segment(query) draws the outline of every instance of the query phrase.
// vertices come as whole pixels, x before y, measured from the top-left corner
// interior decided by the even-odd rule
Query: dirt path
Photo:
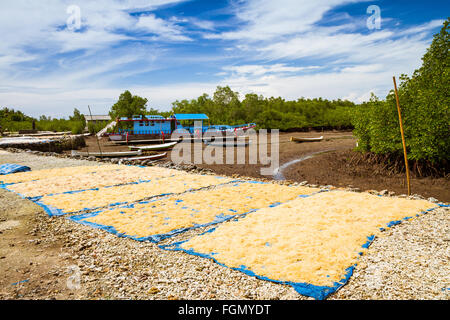
[[[64,276],[64,270],[71,262],[63,258],[61,254],[63,247],[61,242],[53,242],[50,238],[42,236],[49,227],[48,222],[42,224],[41,218],[46,216],[41,208],[30,201],[26,201],[15,195],[0,189],[0,200],[2,204],[0,212],[0,259],[1,263],[0,290],[0,299],[9,298],[18,299],[33,296],[40,296],[48,298],[66,299],[74,294],[67,289],[66,282],[67,276]]]

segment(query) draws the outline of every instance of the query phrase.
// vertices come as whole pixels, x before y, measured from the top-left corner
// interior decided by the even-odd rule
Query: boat
[[[73,150],[72,151],[72,156],[84,156],[105,157],[115,157],[134,156],[138,156],[142,154],[142,150],[135,151],[115,152],[80,152]]]
[[[130,150],[134,150],[151,151],[167,150],[170,149],[178,143],[176,142],[171,142],[169,143],[159,144],[144,146],[129,146]]]
[[[205,114],[173,114],[172,116],[165,118],[159,115],[145,115],[133,116],[129,118],[125,117],[116,119],[115,132],[107,134],[110,140],[117,143],[125,142],[127,144],[134,140],[153,140],[160,139],[164,141],[169,139],[173,133],[186,134],[193,138],[201,139],[206,132],[219,133],[223,135],[236,136],[242,135],[247,131],[256,127],[256,123],[251,123],[233,126],[227,125],[210,125],[208,116]]]
[[[105,136],[108,130],[108,129],[113,128],[115,127],[117,123],[115,122],[117,121],[113,121],[110,123],[97,133],[97,136],[100,137]],[[112,140],[116,137],[112,137],[114,138],[110,140]]]
[[[245,141],[249,140],[250,136],[240,135],[242,136],[225,136],[221,137],[211,136],[207,136],[203,138],[203,142],[207,144],[215,141],[228,141],[226,142],[233,141]]]
[[[233,146],[236,147],[245,147],[250,145],[250,142],[248,141],[241,141],[243,142],[237,141],[225,141],[219,142],[215,141],[213,142],[209,142],[206,144],[210,146],[225,147]]]
[[[158,139],[138,140],[131,140],[127,141],[125,140],[119,141],[121,140],[111,141],[116,145],[135,144],[159,144],[167,142],[179,142],[183,139],[173,139],[168,138],[164,139]]]
[[[167,153],[163,153],[161,154],[152,155],[148,156],[137,157],[125,158],[120,159],[122,160],[130,161],[137,160],[157,160],[163,158],[167,156]]]
[[[110,134],[109,137],[110,140],[113,141],[122,141],[126,139],[127,138],[123,136],[125,135],[119,134]]]
[[[291,135],[290,140],[292,142],[312,142],[321,141],[323,140],[323,136],[314,138],[306,138],[292,137]]]

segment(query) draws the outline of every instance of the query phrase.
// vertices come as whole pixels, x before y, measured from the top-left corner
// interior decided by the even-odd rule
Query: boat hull
[[[125,158],[120,159],[122,160],[130,161],[137,160],[156,160],[161,159],[167,156],[167,153],[163,153],[161,154],[154,155],[148,156],[137,157]]]
[[[290,141],[293,142],[314,142],[321,141],[323,140],[323,136],[316,138],[304,138],[290,137]]]
[[[158,144],[147,146],[130,146],[128,147],[132,150],[153,151],[156,151],[167,150],[172,148],[178,143],[176,142],[170,142],[172,143],[167,143],[158,145]]]
[[[117,157],[134,156],[138,156],[142,154],[142,150],[135,151],[115,152],[80,152],[73,150],[72,151],[72,155],[75,156],[84,156],[105,157]]]
[[[109,134],[109,139],[112,141],[124,141],[126,138],[121,134],[111,134],[110,136]]]

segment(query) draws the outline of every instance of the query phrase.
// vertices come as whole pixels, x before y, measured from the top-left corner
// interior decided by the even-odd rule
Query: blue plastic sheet
[[[241,214],[236,214],[234,209],[226,209],[224,208],[222,213],[216,216],[213,221],[205,224],[195,224],[194,226],[173,230],[167,233],[148,236],[146,237],[137,237],[123,233],[119,233],[114,227],[90,222],[85,220],[107,210],[102,210],[91,213],[89,213],[68,217],[69,219],[82,224],[107,231],[120,237],[130,238],[139,241],[148,241],[156,243],[173,236],[190,230],[218,224],[233,219],[242,218],[251,213],[260,209],[253,209]],[[67,214],[58,209],[46,206],[45,211],[52,215],[60,215]],[[228,183],[238,186],[241,184],[249,183],[260,184],[269,184],[265,182],[253,181],[233,181]],[[159,201],[158,199],[150,201],[142,201],[132,204],[120,207],[121,208],[132,208],[137,204],[142,204]],[[283,204],[280,202],[275,202],[268,206],[273,207]],[[298,195],[298,197],[304,198],[314,195]],[[120,203],[111,205],[110,207],[121,205]],[[179,203],[183,200],[175,200]],[[169,195],[171,194],[166,194],[161,196]],[[323,190],[318,192],[324,192]],[[185,209],[183,206],[181,209]],[[95,208],[90,210],[95,210]]]
[[[204,224],[195,224],[192,226],[173,230],[167,233],[151,235],[146,237],[137,237],[123,233],[119,233],[113,226],[103,225],[84,220],[96,216],[101,213],[107,211],[105,210],[68,217],[68,219],[89,226],[107,231],[120,237],[130,238],[137,241],[148,241],[156,243],[184,232],[194,229],[214,225],[233,219],[241,218],[252,212],[258,211],[256,209],[250,210],[247,212],[237,215],[233,209],[224,209],[223,212],[215,216],[213,220]],[[132,208],[138,204],[152,203],[160,200],[154,200],[152,201],[145,201],[120,207],[118,208]],[[278,202],[270,205],[271,208],[282,204]],[[180,211],[187,208],[181,207]],[[58,214],[52,212],[53,216]],[[175,202],[183,202],[178,200]]]
[[[338,290],[348,282],[353,273],[356,264],[353,265],[346,269],[346,273],[343,278],[339,282],[335,282],[332,286],[317,286],[312,284],[299,282],[282,281],[258,275],[243,265],[237,268],[233,267],[229,267],[226,265],[217,261],[212,254],[205,254],[199,253],[191,249],[183,249],[180,245],[190,240],[186,240],[184,241],[178,242],[171,244],[158,246],[162,249],[169,251],[182,251],[189,254],[213,260],[214,262],[223,267],[242,272],[247,275],[263,280],[291,286],[300,294],[320,300],[326,299],[331,294]],[[372,235],[362,247],[368,247],[374,239]],[[213,228],[205,232],[212,232],[216,229]]]
[[[11,174],[19,172],[24,172],[31,171],[31,168],[30,168],[26,166],[15,164],[7,164],[9,163],[0,165],[0,175],[4,175]]]
[[[99,212],[88,213],[80,215],[67,217],[67,219],[74,221],[81,224],[106,231],[115,235],[119,237],[128,238],[138,241],[142,242],[147,241],[157,243],[163,240],[174,236],[192,229],[194,229],[202,227],[206,227],[211,225],[216,224],[235,218],[235,215],[224,215],[226,214],[217,215],[213,221],[209,223],[201,225],[197,224],[191,227],[182,228],[176,229],[166,233],[162,234],[157,234],[144,237],[139,237],[119,232],[112,226],[103,225],[87,221],[85,219],[96,216],[103,211],[97,211]]]
[[[102,208],[112,207],[129,203],[128,201],[122,202],[111,203],[101,207],[86,207],[82,209],[75,212],[66,212],[62,210],[49,205],[47,205],[40,201],[44,197],[42,196],[29,197],[8,188],[8,186],[13,184],[0,184],[0,188],[7,190],[16,194],[23,198],[34,202],[43,208],[44,210],[50,217],[55,216],[62,216],[62,215],[78,213],[86,211],[96,210]],[[96,188],[84,189],[51,194],[45,196],[53,196],[63,194],[70,194],[81,193],[87,191],[92,191],[99,190],[103,188],[110,188],[127,185],[131,185],[151,182],[153,180],[141,180],[132,182],[101,187]],[[164,193],[148,197],[147,199],[169,195],[173,193]],[[234,183],[240,180],[234,180],[228,183]],[[141,201],[145,199],[139,199],[131,202]],[[197,190],[195,189],[189,189],[188,192]],[[218,176],[217,179],[221,179],[223,178]],[[222,185],[227,183],[217,185]]]
[[[51,216],[60,216],[68,214],[73,214],[105,208],[113,207],[130,203],[130,202],[135,203],[154,198],[167,196],[169,195],[173,195],[173,193],[163,193],[159,194],[153,195],[147,198],[143,199],[138,199],[133,201],[127,202],[129,201],[111,203],[104,206],[98,207],[86,207],[78,211],[66,212],[62,210],[49,205],[47,205],[40,201],[42,198],[42,196],[32,197],[26,197],[22,195],[21,196],[26,199],[30,200],[34,202],[40,206]],[[148,183],[153,180],[140,180],[142,181],[118,185],[103,187],[102,188],[111,188],[125,185],[142,184]],[[80,193],[86,191],[100,190],[101,188],[93,188],[89,189],[72,191],[63,192],[58,194],[69,194]],[[234,183],[237,181],[233,181],[225,183],[216,185],[216,186],[220,186],[229,183]],[[191,192],[202,189],[189,189],[185,192]],[[50,194],[49,196],[59,195],[57,194]],[[222,179],[222,177],[215,177],[219,179]],[[4,189],[7,189],[6,185]]]
[[[281,284],[290,285],[300,294],[319,300],[325,299],[330,295],[338,290],[348,282],[353,273],[356,263],[346,269],[346,272],[342,279],[338,282],[334,282],[333,286],[318,286],[307,283],[300,283],[285,281],[281,281],[274,279],[272,279],[262,276],[256,274],[243,265],[237,268],[231,267],[219,262],[214,258],[214,254],[207,254],[199,253],[191,249],[185,249],[181,247],[182,244],[189,241],[189,239],[184,241],[174,243],[166,245],[160,245],[159,247],[164,250],[173,251],[182,251],[189,254],[206,258],[211,259],[216,263],[224,267],[239,271],[259,279]],[[369,248],[375,238],[374,234],[367,237],[367,241],[362,246],[363,250]],[[393,221],[387,224],[388,228],[401,223],[411,218],[406,216],[403,220]],[[439,207],[448,207],[448,205],[438,205],[437,207],[424,211],[416,215],[425,214]],[[199,235],[200,236],[206,233],[214,232],[216,228],[213,228]],[[384,230],[384,228],[380,228],[380,230]],[[361,251],[359,255],[363,254]]]

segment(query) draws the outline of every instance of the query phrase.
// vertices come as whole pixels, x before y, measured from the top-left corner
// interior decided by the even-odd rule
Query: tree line
[[[212,124],[228,124],[233,125],[249,123],[256,123],[257,128],[288,130],[311,128],[330,128],[343,129],[352,127],[351,118],[351,114],[356,105],[352,102],[345,100],[309,99],[302,98],[292,101],[287,101],[280,97],[276,97],[266,98],[261,95],[253,94],[246,94],[242,102],[239,98],[239,93],[231,90],[228,86],[222,87],[218,86],[212,98],[208,94],[204,94],[196,99],[177,101],[173,103],[172,112],[177,113],[204,113],[208,115]]]
[[[345,100],[308,99],[303,98],[293,101],[287,101],[281,97],[275,98],[268,98],[255,94],[247,94],[243,100],[239,100],[239,93],[234,91],[228,86],[218,86],[212,97],[205,93],[196,99],[176,101],[172,103],[171,111],[164,112],[151,108],[147,109],[147,99],[132,95],[129,91],[125,91],[119,98],[118,102],[112,106],[110,113],[112,119],[123,117],[130,118],[134,115],[160,115],[167,117],[175,113],[203,113],[208,115],[211,124],[219,125],[224,124],[232,125],[252,123],[256,123],[257,128],[288,130],[311,128],[334,128],[339,129],[352,128],[351,115],[356,106],[353,102]]]
[[[75,108],[72,116],[69,116],[69,119],[61,119],[53,118],[42,115],[37,119],[26,115],[20,111],[4,107],[0,109],[0,125],[2,131],[15,132],[22,130],[28,130],[35,129],[41,131],[45,131],[60,132],[69,131],[75,134],[82,133],[86,125],[86,120],[79,110]]]

